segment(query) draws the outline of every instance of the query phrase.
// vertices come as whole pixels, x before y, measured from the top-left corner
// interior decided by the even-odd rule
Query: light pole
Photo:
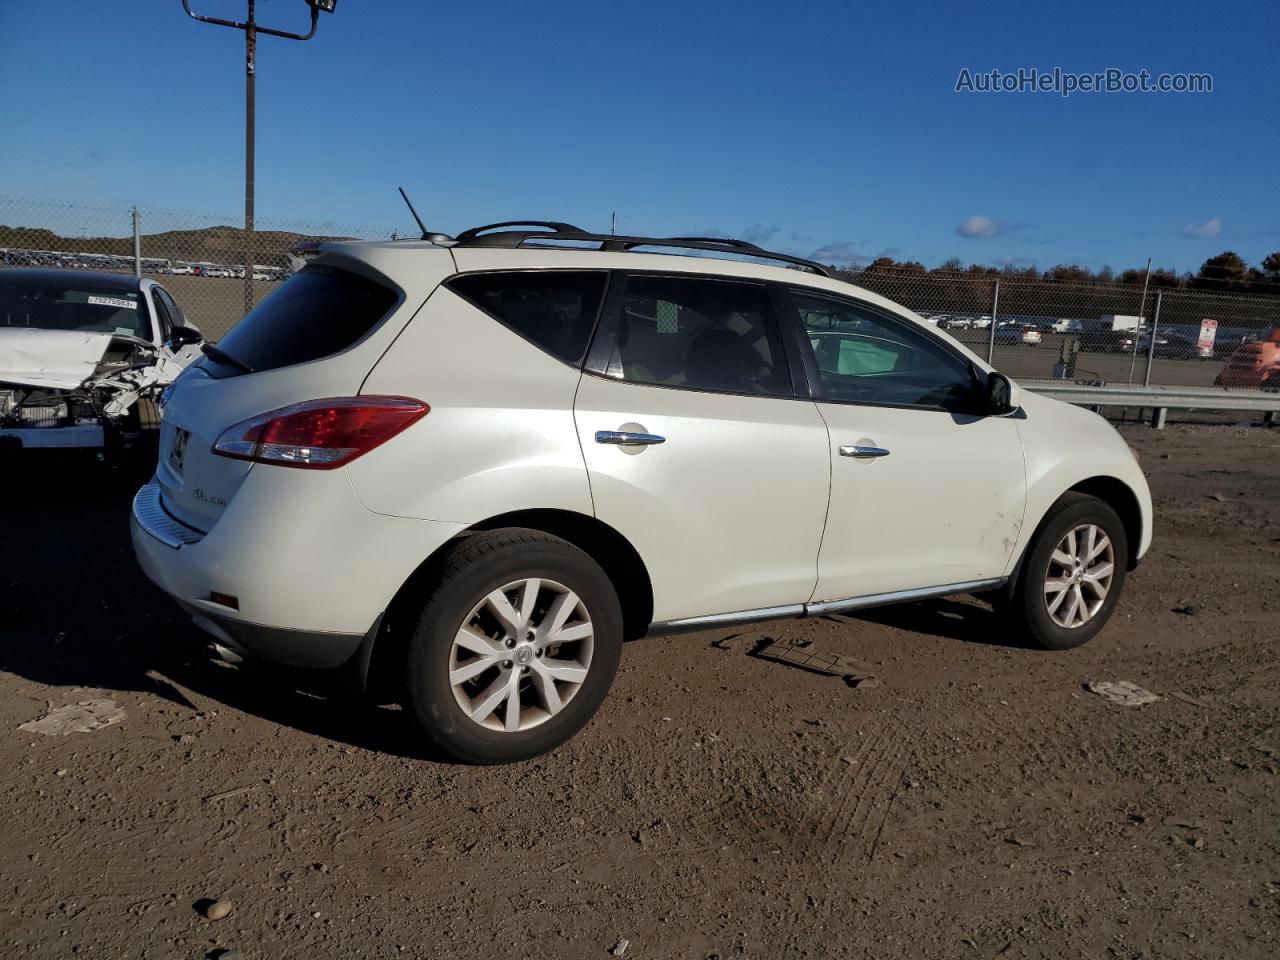
[[[245,225],[244,310],[246,314],[252,309],[254,206],[256,41],[258,33],[298,40],[309,40],[316,34],[319,12],[334,13],[337,0],[306,0],[311,16],[310,30],[304,35],[258,25],[255,20],[255,0],[247,0],[247,19],[241,22],[199,15],[192,11],[189,0],[182,0],[185,12],[197,21],[244,30],[246,43],[246,82]]]

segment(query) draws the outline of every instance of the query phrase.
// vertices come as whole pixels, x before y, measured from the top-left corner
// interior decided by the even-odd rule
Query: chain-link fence
[[[140,272],[163,283],[188,316],[210,340],[218,340],[255,304],[274,290],[295,269],[288,250],[301,241],[319,239],[386,239],[397,235],[392,228],[355,227],[327,222],[283,222],[259,219],[252,235],[233,225],[238,218],[158,209],[98,206],[0,196],[0,265],[85,269],[125,273]]]
[[[843,277],[916,311],[1016,379],[1280,390],[1280,344],[1267,342],[1280,328],[1280,297],[1223,293],[1189,288],[1145,288],[1140,284],[1073,283],[1021,276],[907,271],[875,267]],[[344,238],[383,239],[396,236],[395,229],[261,220],[251,236],[233,225],[238,219],[145,208],[102,207],[0,196],[0,265],[26,265],[134,272],[136,259],[143,275],[159,278],[210,340],[217,340],[294,269],[288,248],[303,240]]]
[[[1280,328],[1280,297],[1223,293],[1189,288],[1144,288],[1143,284],[1074,283],[1027,277],[929,273],[874,269],[844,275],[852,282],[910,308],[961,341],[1015,379],[1085,381],[1090,383],[1280,389],[1280,343],[1266,343]]]

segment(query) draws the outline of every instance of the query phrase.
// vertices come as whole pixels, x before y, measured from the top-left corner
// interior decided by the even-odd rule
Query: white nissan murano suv
[[[625,640],[660,631],[685,631],[841,611],[960,593],[985,594],[1001,613],[1000,628],[1055,650],[1092,638],[1113,614],[1126,576],[1150,546],[1153,508],[1142,470],[1121,436],[1098,415],[1024,391],[944,333],[886,299],[831,277],[820,265],[732,240],[598,236],[561,223],[519,221],[411,241],[325,243],[304,251],[308,264],[187,369],[163,398],[159,465],[132,505],[132,536],[140,566],[224,648],[242,656],[350,672],[364,686],[389,683],[431,741],[451,756],[478,764],[526,759],[563,743],[587,722],[608,692]]]

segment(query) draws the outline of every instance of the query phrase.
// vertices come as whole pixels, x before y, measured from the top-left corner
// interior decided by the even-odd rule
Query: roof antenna
[[[435,243],[451,241],[453,238],[445,234],[430,232],[416,211],[403,188],[402,187],[397,188],[422,232],[422,239]]]

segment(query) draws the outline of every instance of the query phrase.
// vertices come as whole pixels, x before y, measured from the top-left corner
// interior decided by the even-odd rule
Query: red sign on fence
[[[1218,323],[1215,319],[1206,318],[1202,320],[1198,343],[1198,347],[1203,350],[1212,350],[1215,342]]]

